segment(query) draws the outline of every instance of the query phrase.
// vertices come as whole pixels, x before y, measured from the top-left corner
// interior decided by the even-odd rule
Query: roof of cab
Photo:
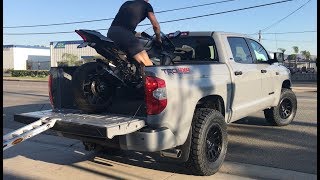
[[[189,31],[189,36],[212,36],[213,34],[222,35],[232,36],[241,37],[246,37],[251,38],[255,39],[254,38],[246,34],[238,33],[229,32],[217,31]],[[183,32],[188,32],[186,31],[180,31]]]

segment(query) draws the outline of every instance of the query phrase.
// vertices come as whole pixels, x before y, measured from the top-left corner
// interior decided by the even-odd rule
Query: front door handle
[[[267,73],[267,70],[261,70],[261,73]]]
[[[235,71],[235,75],[237,76],[242,75],[242,71]]]

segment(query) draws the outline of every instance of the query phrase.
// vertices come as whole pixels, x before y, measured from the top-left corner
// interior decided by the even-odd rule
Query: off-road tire
[[[207,176],[215,174],[219,170],[221,166],[224,161],[227,150],[228,139],[227,136],[227,126],[225,120],[223,116],[219,111],[211,109],[205,108],[198,108],[195,113],[192,123],[192,137],[189,158],[186,164],[188,168],[196,175]],[[218,146],[218,153],[220,147],[220,152],[214,159],[210,161],[207,152],[207,147],[208,149],[214,144]],[[210,146],[207,144],[211,143],[206,139],[209,138],[208,133],[210,132],[215,135],[210,137],[216,137],[218,141],[214,141]],[[211,131],[212,129],[217,131]]]
[[[293,120],[296,114],[297,110],[297,101],[296,97],[294,93],[291,89],[287,89],[283,88],[281,91],[280,99],[278,105],[269,109],[264,110],[264,113],[266,121],[270,124],[276,126],[285,126],[291,123]],[[282,114],[281,116],[280,110],[281,112],[283,107],[282,107],[284,102],[287,102],[284,104],[289,104],[289,108],[291,105],[290,115],[287,117]]]
[[[110,93],[110,97],[106,98],[107,99],[103,102],[98,104],[94,104],[90,103],[90,102],[85,95],[83,89],[83,84],[85,79],[91,74],[96,72],[98,65],[98,63],[94,62],[91,62],[84,64],[77,68],[75,72],[73,73],[72,84],[75,103],[80,110],[82,110],[87,113],[97,113],[105,111],[108,108],[112,101],[112,96],[113,92],[111,90]],[[105,77],[105,81],[109,81],[107,76]]]

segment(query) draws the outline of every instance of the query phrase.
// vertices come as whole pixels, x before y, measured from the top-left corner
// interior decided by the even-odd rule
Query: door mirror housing
[[[274,54],[274,60],[280,63],[283,63],[284,61],[284,53],[277,52],[275,53]]]
[[[275,52],[273,56],[274,56],[273,59],[269,59],[269,64],[272,64],[276,62],[283,63],[284,61],[284,54],[279,52]]]
[[[173,37],[177,37],[181,35],[181,31],[176,31],[173,35]]]

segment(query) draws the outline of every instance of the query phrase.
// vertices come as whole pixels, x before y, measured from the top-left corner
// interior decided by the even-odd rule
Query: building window
[[[65,43],[63,42],[58,42],[55,46],[54,48],[65,48]]]

